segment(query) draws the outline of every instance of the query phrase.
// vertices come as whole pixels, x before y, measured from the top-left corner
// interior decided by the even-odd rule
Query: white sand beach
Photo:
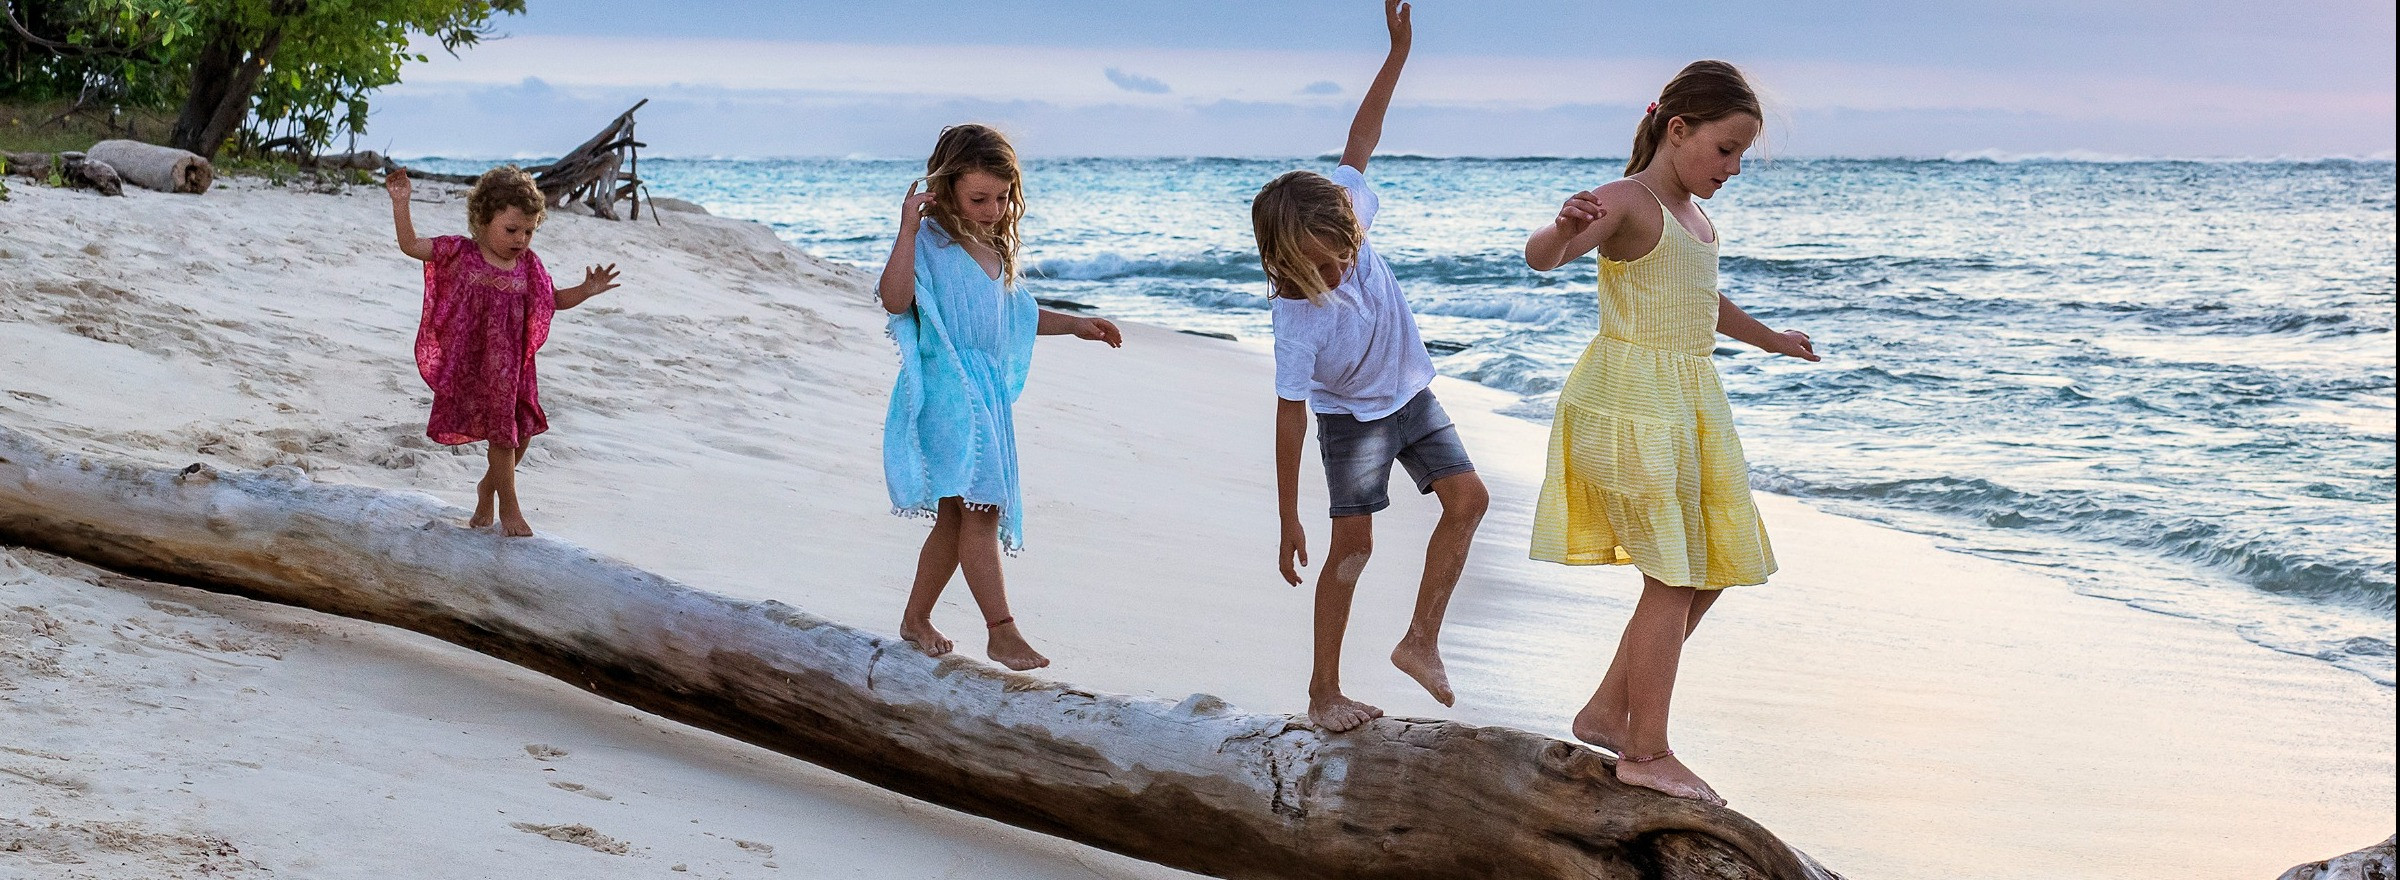
[[[0,877],[1170,877],[1183,873],[893,795],[795,760],[603,701],[568,685],[417,634],[110,574],[31,551],[0,548]],[[1850,878],[2260,878],[2383,840],[2395,826],[2393,690],[2315,660],[2270,652],[2219,628],[2080,595],[2036,568],[1953,553],[1932,540],[1761,495],[1782,568],[1773,583],[1729,595],[1691,645],[1677,696],[1676,749],[1740,810]],[[924,525],[886,514],[879,431],[895,360],[864,272],[809,259],[757,224],[672,212],[655,224],[554,215],[533,245],[568,284],[590,263],[617,262],[625,287],[559,318],[541,364],[552,431],[534,443],[519,482],[534,528],[704,589],[783,602],[869,630],[895,627]],[[429,395],[409,359],[421,289],[417,265],[395,250],[382,190],[301,191],[243,178],[201,197],[133,191],[118,200],[25,185],[0,204],[0,423],[90,451],[166,465],[297,466],[317,478],[429,493],[464,508],[483,465],[480,448],[443,449],[421,435]],[[1022,629],[1056,662],[1048,675],[1099,690],[1177,698],[1206,691],[1254,713],[1303,709],[1310,595],[1275,575],[1268,348],[1128,325],[1124,349],[1046,338],[1019,412],[1028,550],[1006,570]],[[1379,553],[1360,589],[1344,670],[1351,694],[1395,714],[1514,726],[1558,736],[1599,676],[1638,586],[1630,569],[1564,569],[1524,558],[1547,429],[1493,413],[1513,396],[1445,378],[1437,385],[1495,499],[1451,614],[1445,644],[1460,705],[1444,710],[1381,659],[1402,630],[1435,506],[1411,494],[1378,519]],[[455,189],[420,185],[415,216],[426,235],[464,230]],[[978,617],[956,583],[936,622],[979,655]],[[1302,497],[1321,551],[1323,485],[1307,455]]]

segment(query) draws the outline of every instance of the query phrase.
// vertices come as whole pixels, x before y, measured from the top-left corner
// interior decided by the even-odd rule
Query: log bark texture
[[[0,539],[146,576],[417,630],[556,677],[607,698],[785,753],[924,800],[1179,868],[1233,878],[1703,878],[1718,880],[1839,880],[1738,813],[1619,784],[1595,751],[1511,729],[1387,717],[1351,733],[1328,735],[1291,716],[1240,714],[1204,693],[1176,702],[1093,693],[956,656],[930,659],[901,641],[830,622],[775,601],[751,602],[705,593],[551,538],[510,539],[458,526],[464,514],[424,495],[312,482],[291,467],[234,475],[195,465],[180,472],[64,452],[29,434],[0,426]]]
[[[124,180],[154,191],[176,193],[205,193],[213,185],[214,175],[213,165],[201,155],[181,149],[121,139],[100,141],[92,146],[87,155],[112,166]]]
[[[107,163],[89,158],[86,154],[77,152],[45,153],[13,153],[0,153],[0,160],[5,162],[8,173],[38,180],[49,180],[53,168],[57,169],[61,178],[71,187],[93,189],[105,196],[121,196],[123,184],[120,175]]]
[[[2387,837],[2386,841],[2340,857],[2296,866],[2282,875],[2278,880],[2393,880],[2400,877],[2400,866],[2396,866],[2396,842],[2400,842],[2400,838]]]

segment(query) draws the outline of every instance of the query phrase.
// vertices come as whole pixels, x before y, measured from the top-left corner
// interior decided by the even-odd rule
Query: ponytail
[[[1637,128],[1625,175],[1630,176],[1643,170],[1651,164],[1672,120],[1681,117],[1690,127],[1741,114],[1764,120],[1757,96],[1739,70],[1730,63],[1713,60],[1700,60],[1687,65],[1664,87],[1657,101],[1651,103]]]

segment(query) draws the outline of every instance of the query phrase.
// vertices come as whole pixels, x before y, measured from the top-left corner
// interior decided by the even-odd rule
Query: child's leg
[[[1311,722],[1332,732],[1347,731],[1381,716],[1381,709],[1350,699],[1341,693],[1339,675],[1341,648],[1355,588],[1372,551],[1372,516],[1366,514],[1333,517],[1327,556],[1317,582],[1314,611],[1314,656],[1309,692]]]
[[[1392,661],[1446,707],[1454,704],[1454,697],[1439,653],[1438,638],[1449,601],[1457,585],[1475,533],[1488,506],[1488,493],[1475,472],[1468,471],[1437,479],[1432,487],[1444,510],[1428,544],[1425,566],[1410,628],[1390,657]]]
[[[524,456],[527,446],[496,447],[491,454],[495,462],[505,453],[506,466],[497,470],[501,478],[496,482],[495,489],[498,517],[504,534],[513,537],[527,537],[535,534],[523,516],[516,490],[516,471]]]
[[[1628,674],[1633,665],[1626,657],[1626,642],[1621,640],[1616,655],[1594,695],[1573,721],[1572,732],[1579,740],[1620,752],[1620,743],[1624,742],[1629,723],[1630,699],[1626,683]],[[1695,590],[1685,630],[1686,640],[1695,631],[1706,611],[1722,594],[1722,590]]]
[[[1693,608],[1699,591],[1686,587],[1671,587],[1645,576],[1643,594],[1624,634],[1618,657],[1628,665],[1625,678],[1629,707],[1629,724],[1616,774],[1621,782],[1651,788],[1676,796],[1723,803],[1710,787],[1671,754],[1668,744],[1668,716],[1683,643],[1691,629]]]
[[[478,528],[490,525],[496,518],[506,536],[525,537],[534,534],[522,513],[516,493],[515,470],[523,457],[525,448],[487,444],[487,474],[478,482],[478,505],[468,525]]]
[[[958,557],[970,590],[988,625],[987,657],[1013,670],[1023,671],[1047,666],[1050,661],[1027,642],[1015,624],[1006,599],[998,537],[1000,511],[962,506],[962,519],[958,540]]]
[[[959,566],[959,538],[963,516],[959,498],[942,498],[937,506],[937,518],[921,549],[914,581],[899,630],[903,639],[912,643],[929,656],[943,656],[953,649],[953,643],[934,627],[930,618],[936,603],[948,582]]]

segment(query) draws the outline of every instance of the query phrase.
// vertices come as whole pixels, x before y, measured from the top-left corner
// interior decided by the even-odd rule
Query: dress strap
[[[1645,183],[1634,177],[1628,176],[1623,179],[1630,180],[1640,186],[1652,195],[1655,202],[1664,210],[1666,210],[1663,200],[1656,192]]]
[[[1671,222],[1676,222],[1680,226],[1680,221],[1675,219],[1661,197],[1645,183],[1634,177],[1626,176],[1625,180],[1630,180],[1645,189],[1653,198]],[[1714,245],[1717,240],[1717,231],[1714,226],[1713,220],[1706,213],[1696,202],[1692,205],[1701,215],[1708,226],[1710,237],[1706,244]]]

